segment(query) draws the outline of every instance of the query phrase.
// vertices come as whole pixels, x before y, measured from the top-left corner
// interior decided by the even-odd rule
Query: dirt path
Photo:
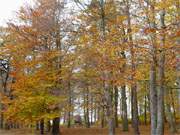
[[[0,130],[0,135],[36,135],[33,131],[29,130],[25,130],[21,129],[22,130],[9,130],[11,131],[4,130]]]
[[[78,127],[79,128],[69,128],[71,129],[61,127],[61,131],[62,135],[108,135],[108,131],[105,127],[104,129],[98,128],[88,128],[90,129]],[[36,132],[36,134],[34,129],[12,129],[8,131],[6,130],[0,130],[0,135],[39,135],[39,132]],[[150,127],[148,126],[140,126],[141,135],[150,135]],[[122,128],[118,128],[117,130],[116,128],[116,135],[133,135],[133,131],[131,127],[129,131],[130,132],[122,132]],[[165,134],[163,135],[170,135],[169,131],[166,129],[168,129],[166,126],[165,130]],[[180,135],[180,131],[179,133],[175,134],[176,135]],[[45,135],[47,135],[46,133]]]

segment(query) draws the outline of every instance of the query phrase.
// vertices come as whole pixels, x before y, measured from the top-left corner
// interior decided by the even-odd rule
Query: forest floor
[[[105,127],[104,129],[99,128],[95,128],[95,127],[87,129],[88,128],[75,127],[77,128],[69,128],[71,129],[65,128],[61,128],[61,131],[62,135],[108,135],[108,131]],[[0,130],[0,135],[39,135],[39,133],[34,131],[33,129],[13,129],[8,131],[2,130]],[[150,127],[148,126],[140,126],[140,129],[141,135],[150,135]],[[133,131],[131,127],[129,132],[122,132],[121,128],[117,128],[119,129],[116,129],[116,135],[133,135]],[[165,128],[165,134],[163,135],[171,135],[169,131],[168,132],[168,128]],[[180,132],[176,134],[176,135],[180,135]],[[50,134],[46,134],[44,135],[48,135]]]

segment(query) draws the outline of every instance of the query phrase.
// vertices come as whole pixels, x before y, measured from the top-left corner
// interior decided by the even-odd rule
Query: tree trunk
[[[166,106],[167,118],[170,128],[170,132],[173,134],[177,133],[176,127],[175,118],[174,119],[173,115],[171,111],[171,107],[169,103],[168,102],[167,100]],[[168,92],[166,96],[168,97]]]
[[[158,69],[159,73],[158,71],[159,87],[158,93],[157,108],[157,129],[156,134],[161,135],[165,134],[164,133],[164,81],[165,77],[164,73],[165,59],[164,49],[163,48],[165,44],[165,33],[164,35],[165,24],[164,20],[165,14],[165,10],[162,10],[160,14],[161,30],[162,28],[161,45],[162,49],[160,49],[161,53],[160,51],[160,56]]]
[[[157,130],[156,134],[161,135],[165,134],[164,133],[164,84],[162,79],[164,79],[164,67],[163,68],[162,66],[164,66],[164,62],[164,58],[161,58],[160,66],[161,66],[160,68],[159,71],[160,84],[158,93],[157,112]]]
[[[87,104],[85,118],[86,116],[86,128],[90,128],[90,124],[89,113],[89,95],[87,95],[87,101],[86,102]]]
[[[151,33],[151,42],[152,40],[151,47],[151,52],[152,56],[150,68],[150,112],[151,120],[150,118],[151,124],[151,135],[156,135],[157,121],[157,98],[156,81],[156,37],[155,33]],[[154,0],[150,3],[148,3],[150,7],[152,14],[152,20],[153,21],[149,22],[150,28],[154,30],[156,29],[155,22],[155,10],[154,6],[155,2]]]
[[[177,49],[177,57],[176,55],[177,63],[176,67],[177,75],[177,87],[179,92],[178,93],[178,100],[179,106],[177,107],[179,107],[178,111],[180,114],[180,58],[179,49]],[[179,20],[180,16],[180,4],[179,0],[178,0],[174,2],[176,3],[175,4],[177,15],[176,19],[178,20],[176,20],[177,24],[177,33],[179,31],[180,27],[180,18]],[[177,39],[176,43],[177,41],[177,45],[179,45],[180,44],[180,40]]]
[[[115,135],[115,121],[113,113],[113,108],[111,90],[109,87],[105,86],[105,95],[107,104],[106,107],[106,114],[108,123],[108,127],[109,135]]]
[[[87,85],[87,88],[84,93],[84,117],[86,129],[87,128],[91,127],[90,126],[89,113],[89,89]]]
[[[68,85],[68,89],[69,93],[67,94],[69,94],[68,99],[69,97],[69,105],[68,118],[68,122],[67,127],[70,128],[71,126],[71,116],[72,102],[72,97],[71,84],[69,79]]]
[[[41,129],[39,128],[40,126],[39,125],[39,121],[37,121],[36,124],[36,130],[37,130]]]
[[[60,128],[59,127],[60,119],[61,118],[57,117],[53,119],[52,131],[52,135],[60,135]]]
[[[67,115],[67,112],[64,112],[63,119],[63,124],[65,125],[67,118],[66,120],[67,116],[66,118]]]
[[[115,94],[114,92],[115,99],[114,97],[115,103],[115,111],[114,113],[115,117],[114,115],[115,119],[115,126],[118,127],[118,96],[119,98],[118,89],[116,85],[115,88]]]
[[[144,99],[144,124],[147,125],[147,96],[145,94]]]
[[[41,119],[40,124],[40,134],[43,135],[44,133],[44,119]]]
[[[111,135],[115,135],[115,121],[113,113],[114,114],[113,108],[114,108],[113,104],[112,93],[112,88],[111,88],[109,83],[107,83],[108,78],[109,80],[109,75],[110,75],[109,71],[105,70],[104,73],[103,71],[105,79],[104,86],[105,99],[106,105],[106,112],[108,127],[108,134]],[[106,38],[105,30],[106,32],[105,16],[105,8],[104,4],[105,2],[104,0],[100,0],[99,4],[100,6],[100,12],[101,20],[101,24],[102,38],[104,42]],[[106,56],[104,56],[102,57],[106,59]]]
[[[94,113],[94,123],[96,123],[97,119],[97,108],[95,106]]]
[[[4,116],[2,112],[0,114],[0,129],[3,129],[4,127]]]
[[[174,100],[175,102],[174,98],[173,89],[170,89],[171,101],[173,102],[171,102],[173,110],[173,115],[175,116],[173,116],[175,119],[175,123],[176,121],[176,111],[175,104]]]
[[[132,95],[131,99],[132,111],[132,123],[134,130],[134,134],[138,135],[140,134],[139,129],[138,111],[137,96],[137,91],[136,80],[134,79],[134,75],[136,71],[135,58],[134,51],[134,47],[132,33],[131,22],[130,7],[129,0],[127,0],[126,3],[126,11],[128,26],[127,32],[128,34],[129,43],[131,58],[131,73],[132,71],[131,79],[132,83],[131,88]]]
[[[139,125],[138,110],[137,95],[137,86],[133,84],[133,86],[131,88],[133,95],[133,123],[134,133],[135,135],[139,135],[140,134],[139,129]]]
[[[151,122],[151,135],[155,135],[156,133],[156,127],[157,123],[156,125],[157,115],[157,99],[156,84],[156,70],[154,61],[151,65],[150,74],[150,106]]]
[[[132,89],[131,90],[131,100],[130,98],[131,102],[131,126],[133,127],[134,122],[133,124],[134,115],[133,114],[134,110],[132,109],[134,109],[133,104],[133,99],[134,97]]]
[[[127,105],[126,98],[127,100],[126,94],[125,85],[121,87],[121,94],[122,108],[122,117],[121,115],[122,119],[122,125],[123,131],[128,131],[128,125],[127,110]]]
[[[105,113],[104,109],[105,111],[104,107],[104,105],[100,110],[99,114],[100,113],[101,126],[101,128],[104,128],[105,124],[105,119],[104,116],[105,118],[104,111]]]
[[[51,130],[51,124],[49,119],[47,122],[47,132],[50,132]]]
[[[10,124],[7,120],[5,123],[5,128],[6,130],[10,130]]]
[[[90,125],[94,124],[93,123],[93,112],[94,114],[93,102],[94,102],[92,94],[91,95],[91,103],[90,101],[91,106],[90,117],[91,115],[90,120]]]
[[[68,115],[68,120],[67,127],[70,128],[71,126],[71,112],[69,110]]]

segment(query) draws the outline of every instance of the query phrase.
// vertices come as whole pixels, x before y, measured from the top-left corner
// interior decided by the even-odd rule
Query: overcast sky
[[[5,25],[5,22],[10,19],[14,17],[12,16],[15,16],[15,11],[17,11],[21,5],[22,6],[25,2],[26,3],[31,0],[0,0],[0,25]]]

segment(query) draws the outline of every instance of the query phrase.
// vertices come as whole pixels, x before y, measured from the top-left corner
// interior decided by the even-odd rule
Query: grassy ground
[[[62,135],[108,135],[108,130],[106,129],[96,128],[94,127],[89,129],[85,128],[78,127],[76,128],[71,128],[69,129],[65,128],[61,128],[61,131]],[[39,135],[39,133],[34,131],[33,129],[28,129],[24,130],[26,129],[14,130],[15,129],[8,131],[0,131],[0,135]],[[150,130],[149,126],[140,126],[141,135],[148,135],[150,134]],[[129,132],[122,132],[121,128],[117,128],[119,129],[116,129],[116,135],[133,135],[133,131],[131,127]],[[168,129],[166,126],[165,131],[165,135],[171,135],[169,131],[166,129]],[[175,135],[180,135],[180,133],[179,133]],[[47,133],[46,135],[48,135]]]

